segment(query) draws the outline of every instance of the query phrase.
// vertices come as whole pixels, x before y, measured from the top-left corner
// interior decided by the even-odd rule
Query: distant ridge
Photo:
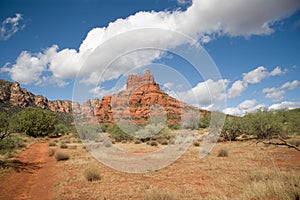
[[[170,96],[160,89],[159,85],[155,81],[153,76],[149,70],[146,70],[143,75],[129,75],[127,81],[127,85],[125,90],[119,93],[105,96],[100,100],[96,98],[92,100],[89,99],[81,105],[79,103],[66,100],[60,100],[50,101],[45,97],[41,95],[35,95],[23,88],[21,88],[19,83],[0,80],[0,99],[1,111],[11,109],[11,107],[21,109],[31,106],[49,110],[58,113],[69,113],[73,112],[88,121],[104,123],[114,123],[120,119],[131,121],[137,124],[143,124],[149,122],[151,119],[151,115],[159,114],[159,110],[153,111],[153,107],[157,105],[165,112],[166,120],[169,124],[180,124],[184,113],[192,111],[202,115],[206,115],[209,111],[191,106],[180,101]]]

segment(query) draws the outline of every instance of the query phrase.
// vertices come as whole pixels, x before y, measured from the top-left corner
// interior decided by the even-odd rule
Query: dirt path
[[[21,152],[17,158],[9,163],[8,164],[15,169],[1,177],[0,182],[0,200],[9,200],[14,199],[23,200],[27,199],[34,200],[50,199],[55,179],[55,162],[54,158],[48,156],[48,143],[44,142],[37,142],[25,150]]]

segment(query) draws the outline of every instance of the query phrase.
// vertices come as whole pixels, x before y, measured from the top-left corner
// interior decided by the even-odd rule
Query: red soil
[[[11,160],[9,164],[14,170],[7,173],[1,177],[0,182],[0,199],[7,200],[18,199],[28,199],[35,200],[50,199],[54,185],[56,171],[55,166],[55,162],[54,158],[48,156],[48,143],[44,142],[37,142],[25,150],[21,152],[17,158],[13,160]]]

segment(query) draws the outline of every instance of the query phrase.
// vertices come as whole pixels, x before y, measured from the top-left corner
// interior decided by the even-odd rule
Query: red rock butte
[[[140,76],[138,75],[129,75],[127,81],[127,86],[125,90],[117,94],[109,95],[102,98],[99,102],[94,109],[94,115],[99,123],[113,123],[117,121],[130,121],[137,124],[143,124],[149,122],[152,116],[159,115],[159,112],[163,110],[166,117],[167,122],[170,124],[180,124],[182,120],[183,113],[186,112],[196,111],[200,115],[205,115],[208,111],[194,107],[188,105],[173,98],[160,89],[159,85],[155,81],[149,70],[146,70],[144,74]],[[163,109],[153,111],[150,110],[156,105]]]

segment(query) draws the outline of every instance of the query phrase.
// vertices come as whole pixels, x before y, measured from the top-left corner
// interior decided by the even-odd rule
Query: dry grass
[[[148,173],[138,174],[132,174],[118,171],[110,168],[94,159],[82,146],[82,144],[77,144],[78,149],[64,149],[64,152],[70,155],[71,159],[67,162],[57,162],[58,172],[58,179],[55,185],[54,199],[58,200],[63,199],[108,199],[112,200],[125,199],[158,199],[162,196],[168,198],[192,200],[207,199],[296,199],[299,190],[300,156],[298,152],[292,149],[285,147],[266,146],[250,141],[245,141],[241,142],[225,142],[216,144],[215,148],[203,159],[198,158],[200,148],[192,145],[180,158],[170,165],[162,169]],[[116,143],[117,147],[127,152],[138,153],[147,153],[166,147],[161,145],[155,146],[151,146],[144,143],[138,145],[133,143]],[[85,175],[87,166],[95,166],[101,177],[101,181],[88,182]],[[225,159],[220,159],[217,153],[223,149],[231,154]]]
[[[56,152],[54,156],[57,161],[62,161],[67,160],[71,157],[67,154],[62,152]]]
[[[84,175],[86,179],[86,180],[91,181],[89,182],[101,180],[101,177],[99,169],[95,166],[91,166],[89,167],[84,171]]]
[[[300,139],[298,138],[295,138],[287,140],[287,142],[295,146],[299,147],[300,145]]]
[[[56,150],[57,149],[50,148],[48,152],[49,157],[51,157],[55,154]]]
[[[48,143],[48,146],[51,147],[56,146],[56,143],[53,141],[52,141]]]
[[[65,143],[61,143],[60,148],[63,149],[67,149],[68,147],[69,146]]]
[[[218,155],[216,156],[221,157],[228,157],[228,151],[225,149],[221,149],[218,151]]]
[[[146,191],[145,195],[144,200],[179,200],[178,195],[172,192],[163,190],[161,189],[151,189],[153,190]]]
[[[244,189],[242,197],[246,199],[266,199],[270,198],[277,199],[289,199],[293,200],[300,199],[300,174],[293,172],[285,172],[277,170],[271,170],[267,169],[265,170],[250,174],[248,179],[249,181],[249,186]]]

